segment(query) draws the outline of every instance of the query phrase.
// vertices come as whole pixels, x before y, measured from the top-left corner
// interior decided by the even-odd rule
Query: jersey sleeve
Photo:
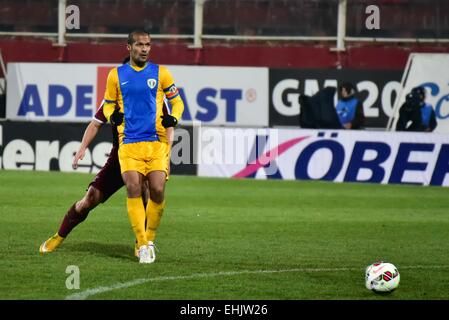
[[[107,121],[107,120],[103,112],[103,111],[104,99],[101,105],[97,110],[94,116],[94,120],[101,123],[106,123]]]
[[[104,117],[108,122],[111,115],[114,111],[116,103],[118,99],[118,72],[116,67],[109,72],[106,85],[106,89],[104,97],[104,102],[102,106]]]
[[[104,97],[105,102],[108,103],[116,102],[118,98],[118,73],[117,68],[113,68],[109,73],[107,78],[106,89]]]
[[[172,108],[171,113],[172,116],[179,120],[181,117],[184,110],[184,104],[177,88],[175,85],[173,77],[167,68],[161,65],[160,70],[160,76],[161,86],[166,97],[170,104]]]
[[[176,86],[175,86],[173,77],[167,68],[161,65],[160,70],[160,76],[161,86],[167,99],[170,100],[174,99],[177,96],[179,96],[179,92]]]

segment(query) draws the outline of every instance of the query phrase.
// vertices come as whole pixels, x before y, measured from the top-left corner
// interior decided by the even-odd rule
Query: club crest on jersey
[[[149,79],[147,80],[147,84],[152,90],[156,85],[157,81],[154,79]]]

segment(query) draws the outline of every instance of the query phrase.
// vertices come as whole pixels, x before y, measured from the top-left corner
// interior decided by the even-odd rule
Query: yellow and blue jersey
[[[171,103],[172,110],[171,114],[179,121],[185,106],[174,83],[173,77],[166,67],[151,63],[147,63],[144,67],[140,68],[129,64],[125,64],[115,68],[110,71],[108,76],[105,95],[104,113],[108,121],[117,105],[124,114],[124,122],[117,128],[119,135],[120,142],[125,144],[130,143],[146,141],[167,141],[166,130],[161,123],[161,117],[164,113],[164,97]]]

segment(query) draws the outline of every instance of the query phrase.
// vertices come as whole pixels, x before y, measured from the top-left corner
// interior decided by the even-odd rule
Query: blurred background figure
[[[316,129],[342,129],[334,104],[334,99],[336,88],[334,87],[326,87],[311,96],[300,94],[299,98],[299,102],[301,106],[299,118],[299,124],[301,128]]]
[[[345,82],[339,86],[339,99],[336,108],[337,112],[340,122],[344,129],[362,129],[364,124],[365,116],[364,118],[363,106],[362,102],[355,96],[356,91],[354,85],[348,82]]]
[[[424,87],[414,87],[406,97],[406,100],[400,108],[398,121],[396,125],[396,131],[418,131],[431,132],[435,129],[437,125],[435,113],[431,104],[425,102],[426,92]]]

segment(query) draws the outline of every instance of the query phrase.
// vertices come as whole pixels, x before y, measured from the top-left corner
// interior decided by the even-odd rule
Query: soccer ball
[[[367,267],[365,273],[365,284],[367,289],[373,291],[377,293],[385,293],[390,292],[394,290],[398,287],[400,280],[400,275],[397,269],[393,264],[385,262],[379,261],[381,262],[376,262]]]

